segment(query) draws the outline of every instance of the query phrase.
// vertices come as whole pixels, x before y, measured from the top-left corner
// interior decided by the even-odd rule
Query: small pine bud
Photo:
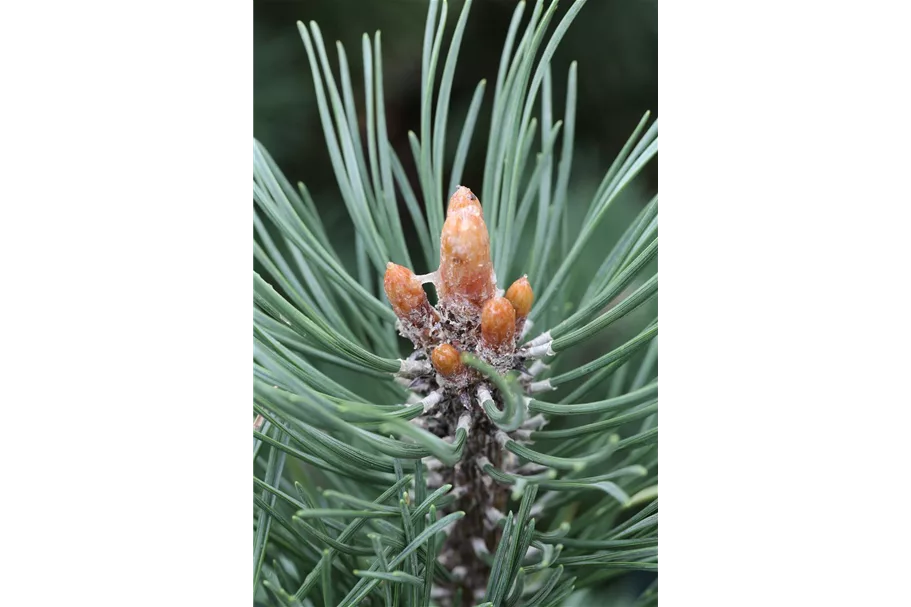
[[[511,302],[504,297],[494,297],[484,304],[481,315],[481,326],[482,338],[485,343],[499,351],[510,349],[514,346],[516,323],[516,313]]]
[[[457,374],[462,371],[463,365],[460,359],[460,354],[458,350],[450,344],[445,343],[438,346],[432,351],[431,358],[434,366],[439,373],[445,377],[450,377]]]
[[[526,275],[512,283],[504,296],[508,299],[515,309],[516,315],[520,319],[528,316],[534,300],[534,294]]]
[[[493,278],[493,267],[490,257],[489,235],[486,225],[480,212],[480,204],[470,198],[474,196],[467,188],[460,188],[454,196],[441,235],[439,278],[438,288],[441,301],[452,298],[463,298],[478,307],[495,294],[496,287]]]
[[[483,217],[483,212],[479,201],[475,194],[468,188],[460,185],[449,201],[447,213],[447,217],[455,212],[463,210],[468,210],[474,214]]]
[[[430,305],[426,295],[420,282],[412,271],[405,267],[389,262],[384,277],[384,289],[395,313],[400,319],[408,319],[414,311],[422,310],[425,304]]]

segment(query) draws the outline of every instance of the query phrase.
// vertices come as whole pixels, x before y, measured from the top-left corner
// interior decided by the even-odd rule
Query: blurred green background
[[[420,117],[419,95],[421,50],[428,0],[259,0],[254,3],[254,136],[264,144],[291,181],[305,181],[318,204],[332,217],[343,210],[326,150],[313,92],[312,76],[295,21],[318,22],[332,58],[336,62],[334,40],[342,41],[349,59],[356,99],[363,100],[361,35],[382,31],[387,118],[390,139],[417,186],[406,132],[418,129]],[[576,141],[572,182],[575,195],[570,197],[584,204],[646,109],[657,111],[657,0],[589,0],[567,33],[552,62],[554,82],[554,113],[558,119],[563,113],[567,72],[572,59],[579,62]],[[489,81],[462,182],[477,191],[480,187],[493,86],[509,21],[516,4],[515,0],[475,0],[471,10],[455,76],[447,144],[452,155],[474,88],[482,77]],[[657,189],[657,162],[653,162],[640,182],[642,199]],[[464,1],[454,0],[450,1],[443,55]],[[566,0],[559,5],[550,31],[572,4]],[[526,19],[535,3],[530,1],[525,12]]]

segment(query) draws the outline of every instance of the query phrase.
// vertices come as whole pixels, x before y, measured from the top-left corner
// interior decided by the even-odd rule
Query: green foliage
[[[403,346],[381,284],[387,261],[410,266],[416,250],[425,268],[437,266],[445,201],[460,181],[487,86],[479,82],[450,164],[445,154],[450,91],[472,1],[465,2],[447,49],[443,48],[448,6],[435,0],[429,5],[423,49],[420,126],[409,136],[419,184],[416,192],[386,132],[380,34],[362,39],[365,99],[355,100],[344,48],[337,44],[338,72],[334,72],[318,25],[297,23],[312,73],[325,143],[343,204],[355,228],[353,243],[332,239],[305,185],[292,186],[260,143],[254,142],[254,510],[254,602],[265,605],[436,605],[435,587],[452,582],[454,574],[436,560],[450,525],[466,513],[448,510],[459,487],[431,487],[422,459],[433,457],[449,467],[461,459],[468,432],[463,428],[445,440],[410,422],[424,413],[426,403],[404,386]],[[506,279],[526,272],[540,294],[530,317],[535,327],[523,353],[531,359],[553,357],[547,365],[536,363],[535,393],[558,389],[542,401],[479,360],[466,355],[465,363],[488,375],[504,397],[502,410],[489,401],[481,404],[502,435],[501,447],[528,464],[517,471],[502,470],[485,460],[478,464],[495,482],[512,487],[512,501],[501,514],[502,539],[493,554],[477,554],[491,564],[484,605],[560,605],[598,590],[632,571],[657,572],[657,195],[649,201],[610,248],[599,230],[615,203],[657,153],[657,124],[646,114],[602,179],[577,230],[569,219],[577,79],[575,62],[569,67],[563,120],[553,121],[551,58],[566,31],[586,2],[579,0],[554,24],[556,4],[537,0],[523,29],[526,5],[518,2],[509,27],[493,92],[491,125],[484,151],[485,173],[480,189],[497,275]],[[529,413],[549,424],[520,442],[505,435],[518,429]],[[588,276],[580,273],[580,258],[604,258]],[[415,247],[402,223],[401,204],[414,222]],[[639,605],[657,602],[657,583],[643,592]],[[349,262],[338,249],[355,249]],[[540,127],[540,150],[532,150]]]

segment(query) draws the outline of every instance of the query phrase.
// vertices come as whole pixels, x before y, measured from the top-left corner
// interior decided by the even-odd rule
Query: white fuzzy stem
[[[400,359],[400,368],[397,375],[401,377],[415,377],[424,374],[429,373],[431,367],[430,363],[426,361],[408,360],[404,360]]]
[[[436,271],[423,275],[416,275],[415,277],[423,284],[432,283],[436,284],[439,278],[439,275],[437,271]]]
[[[419,402],[423,405],[423,410],[425,414],[432,410],[441,400],[443,395],[441,391],[434,391],[429,394]]]
[[[552,341],[551,335],[549,331],[548,331],[541,334],[523,346],[527,347],[534,347]]]
[[[531,430],[524,429],[520,429],[513,432],[511,437],[516,441],[527,442],[530,440]]]
[[[537,359],[531,366],[528,370],[528,373],[533,377],[535,377],[544,371],[551,367],[542,361],[544,360]]]
[[[533,394],[551,391],[556,389],[550,384],[549,380],[544,380],[529,384],[528,389],[528,393]]]
[[[542,414],[538,414],[533,417],[527,419],[523,422],[522,427],[524,429],[537,430],[541,428],[547,424],[548,421]]]
[[[538,359],[548,356],[553,356],[556,354],[552,348],[552,341],[548,341],[548,342],[521,350],[517,354],[525,358]]]
[[[492,401],[493,399],[491,393],[487,389],[483,387],[479,387],[477,391],[478,404],[483,408],[483,403],[489,400]]]

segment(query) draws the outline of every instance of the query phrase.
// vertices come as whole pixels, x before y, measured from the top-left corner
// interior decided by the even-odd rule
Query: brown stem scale
[[[399,321],[399,332],[415,344],[415,358],[430,359],[432,371],[411,381],[411,389],[423,396],[435,391],[442,395],[439,403],[414,422],[441,437],[455,437],[459,426],[469,431],[458,464],[430,475],[432,485],[452,484],[456,499],[450,508],[466,512],[451,528],[438,559],[453,572],[457,580],[452,587],[440,589],[443,605],[454,605],[456,590],[461,589],[462,605],[474,605],[484,595],[490,570],[477,551],[495,552],[501,535],[491,514],[501,513],[507,506],[509,490],[486,475],[477,464],[484,457],[500,470],[515,468],[515,456],[502,450],[495,438],[498,428],[489,418],[476,397],[478,388],[485,388],[499,407],[503,400],[482,374],[462,364],[461,353],[472,353],[503,374],[514,371],[525,372],[524,359],[516,356],[516,343],[533,302],[532,288],[524,275],[510,286],[504,297],[497,296],[497,285],[490,253],[489,235],[479,200],[469,189],[460,186],[451,198],[441,236],[439,269],[424,279],[433,281],[439,297],[436,307],[429,303],[419,278],[410,269],[389,263],[384,280],[385,292]],[[431,467],[441,466],[437,460],[431,460]]]
[[[460,417],[469,414],[471,430],[464,445],[462,459],[453,467],[440,469],[437,485],[451,483],[456,499],[445,512],[462,511],[466,514],[448,530],[448,536],[438,558],[441,564],[455,573],[458,579],[449,589],[449,597],[443,597],[442,604],[456,606],[454,601],[456,590],[461,589],[462,607],[479,603],[487,584],[490,568],[476,552],[481,545],[486,552],[494,554],[502,533],[493,521],[488,519],[487,513],[490,508],[503,512],[508,502],[509,489],[492,481],[475,463],[482,457],[486,457],[495,467],[509,467],[506,460],[514,459],[510,453],[502,451],[494,439],[497,430],[480,407],[474,405],[467,410],[461,398],[449,398],[436,412],[432,429],[438,436],[453,436]]]

